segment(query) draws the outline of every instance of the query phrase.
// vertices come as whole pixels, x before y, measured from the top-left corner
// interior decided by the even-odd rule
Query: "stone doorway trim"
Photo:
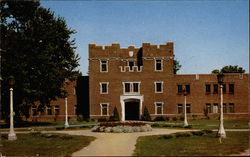
[[[122,95],[120,96],[121,110],[121,120],[124,121],[125,121],[125,101],[128,100],[134,99],[135,100],[139,100],[139,108],[140,106],[139,110],[140,118],[142,115],[142,104],[144,100],[144,99],[143,95]]]

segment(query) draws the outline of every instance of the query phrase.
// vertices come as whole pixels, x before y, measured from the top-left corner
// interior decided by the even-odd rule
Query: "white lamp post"
[[[68,108],[67,110],[68,106],[67,108],[68,104],[67,106],[68,101],[66,96],[65,101],[65,125],[64,123],[65,128],[68,128],[69,127],[68,118]]]
[[[14,127],[13,116],[14,118],[13,109],[13,86],[15,83],[14,77],[12,76],[9,77],[10,93],[10,130],[8,136],[8,140],[15,140],[17,139],[16,135],[14,131]]]
[[[186,89],[183,90],[184,100],[184,127],[188,126],[187,118],[186,105],[186,99],[187,93]]]
[[[224,128],[223,119],[223,79],[224,75],[222,74],[218,74],[217,77],[220,89],[221,95],[220,94],[221,98],[220,107],[221,105],[220,110],[220,121],[219,130],[217,135],[219,136],[217,137],[226,138],[226,133]]]

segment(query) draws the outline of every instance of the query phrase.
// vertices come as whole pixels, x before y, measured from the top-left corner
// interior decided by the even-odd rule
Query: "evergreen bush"
[[[144,108],[144,112],[142,118],[142,120],[147,121],[151,121],[151,117],[148,110],[146,106]]]

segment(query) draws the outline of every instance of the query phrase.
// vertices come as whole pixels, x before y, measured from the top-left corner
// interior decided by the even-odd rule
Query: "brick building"
[[[173,70],[174,50],[173,42],[169,42],[164,45],[152,45],[149,43],[143,43],[141,48],[137,48],[132,45],[127,48],[120,48],[120,45],[115,43],[110,46],[98,46],[94,44],[89,44],[89,110],[91,119],[104,118],[109,118],[113,113],[114,107],[117,107],[121,120],[139,120],[143,113],[145,106],[148,110],[152,118],[160,116],[168,117],[181,116],[183,113],[184,100],[183,91],[184,87],[188,92],[187,99],[187,111],[189,116],[204,116],[206,112],[211,117],[219,117],[220,93],[216,74],[192,74],[188,75],[174,74]],[[247,118],[249,114],[248,103],[248,80],[249,74],[225,74],[223,91],[224,101],[224,106],[225,118],[230,117],[234,118],[238,117]]]

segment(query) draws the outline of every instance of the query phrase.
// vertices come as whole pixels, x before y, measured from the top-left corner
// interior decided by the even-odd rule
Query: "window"
[[[218,103],[214,103],[213,106],[213,113],[218,113]]]
[[[36,106],[32,106],[31,110],[32,112],[32,116],[36,116],[37,114],[37,110]]]
[[[234,84],[229,84],[229,93],[232,94],[234,93]]]
[[[191,113],[191,108],[190,104],[186,104],[186,113]]]
[[[59,105],[55,105],[54,108],[55,115],[59,115],[60,113]]]
[[[190,93],[190,85],[185,85],[186,92],[189,93]]]
[[[129,70],[132,71],[134,66],[135,66],[135,62],[133,61],[128,61]]]
[[[156,103],[155,104],[155,113],[158,114],[163,114],[163,103],[162,102],[158,102]]]
[[[226,84],[223,84],[223,93],[226,93]]]
[[[100,71],[103,72],[108,72],[108,61],[106,60],[101,60],[101,64]]]
[[[160,59],[156,59],[155,62],[155,71],[162,71],[162,60]]]
[[[123,85],[124,93],[129,94],[139,94],[140,92],[140,83],[138,82],[127,82],[123,83]]]
[[[215,84],[213,85],[214,89],[213,93],[218,93],[218,84]]]
[[[205,108],[206,112],[207,113],[211,113],[211,104],[206,104],[206,110]]]
[[[51,106],[47,106],[47,115],[52,115],[52,111]]]
[[[230,113],[234,113],[235,112],[234,107],[234,103],[229,103],[229,111]]]
[[[182,94],[182,85],[177,85],[178,90],[178,94]]]
[[[103,94],[108,94],[108,84],[110,83],[106,82],[101,82],[100,85],[100,93]]]
[[[102,105],[101,103],[101,115],[108,115],[108,111],[109,113],[108,108],[108,104],[107,103],[103,103]]]
[[[209,84],[204,85],[206,86],[206,93],[210,93],[211,91],[211,85]]]
[[[162,93],[163,91],[163,82],[162,81],[160,82],[155,82],[155,93]]]
[[[178,114],[184,113],[183,112],[183,105],[182,104],[178,104],[177,109]]]
[[[227,110],[226,103],[223,103],[223,113],[227,113]]]

